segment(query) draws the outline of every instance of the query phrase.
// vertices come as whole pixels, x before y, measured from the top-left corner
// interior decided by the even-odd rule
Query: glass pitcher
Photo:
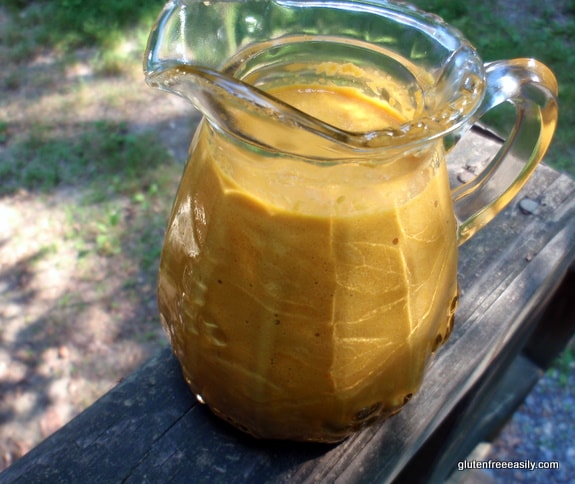
[[[149,85],[183,96],[205,115],[193,140],[168,227],[161,259],[158,294],[161,319],[191,390],[219,416],[256,437],[326,442],[338,442],[358,429],[396,413],[418,391],[429,357],[451,334],[457,302],[457,248],[495,216],[524,185],[549,146],[557,122],[557,83],[549,68],[530,58],[484,64],[463,35],[436,17],[404,3],[380,1],[298,1],[284,0],[212,1],[172,0],[164,7],[151,33],[145,60],[145,74]],[[486,112],[505,101],[514,104],[517,114],[515,126],[498,154],[475,180],[453,191],[449,186],[444,153]]]

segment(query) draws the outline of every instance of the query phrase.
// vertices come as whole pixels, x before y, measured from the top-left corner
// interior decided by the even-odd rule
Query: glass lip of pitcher
[[[325,1],[277,0],[170,0],[163,9],[150,35],[144,61],[144,69],[149,85],[191,98],[157,81],[157,74],[169,68],[196,67],[231,92],[237,91],[243,100],[252,98],[258,107],[266,105],[267,113],[278,112],[280,118],[299,125],[357,153],[389,148],[406,150],[448,136],[458,138],[472,123],[485,95],[485,67],[475,49],[461,32],[436,15],[424,11],[408,3],[371,0],[329,0]],[[282,103],[275,98],[235,77],[242,63],[237,61],[237,53],[249,51],[252,45],[279,42],[290,37],[306,37],[312,40],[338,38],[351,44],[355,42],[372,45],[374,50],[390,47],[381,42],[370,38],[374,32],[353,32],[355,38],[332,31],[336,26],[324,25],[321,33],[311,33],[296,24],[300,31],[273,29],[273,38],[268,32],[259,37],[257,32],[237,33],[239,23],[258,20],[248,12],[250,7],[256,9],[263,4],[266,8],[266,14],[274,18],[283,13],[325,11],[375,16],[381,23],[402,29],[406,39],[416,33],[430,44],[442,50],[444,57],[441,63],[428,71],[434,81],[423,91],[425,99],[425,115],[415,117],[399,129],[362,132],[351,132],[339,129]],[[186,29],[189,24],[188,17],[208,12],[203,9],[218,9],[212,18],[222,21],[219,29],[213,29],[213,39],[201,39],[202,46],[213,44],[207,55],[190,42]],[[423,50],[417,53],[414,41],[411,61],[419,61],[432,54]],[[243,19],[235,12],[234,25],[228,20],[234,11],[246,8]],[[192,99],[193,104],[209,118],[209,114]],[[467,96],[457,95],[462,89],[468,92]],[[390,39],[398,45],[403,39]],[[175,21],[179,30],[172,28]]]

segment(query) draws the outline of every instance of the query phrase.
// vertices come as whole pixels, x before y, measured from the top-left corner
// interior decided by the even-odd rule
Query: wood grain
[[[377,426],[366,429],[338,445],[321,445],[258,441],[244,435],[212,416],[208,410],[196,402],[184,383],[178,364],[167,348],[79,416],[0,475],[0,482],[223,482],[389,482],[401,475],[416,479],[445,474],[472,442],[461,439],[482,422],[511,367],[523,367],[517,359],[575,258],[575,181],[543,165],[525,188],[503,213],[461,248],[459,265],[460,303],[452,336],[433,358],[422,389],[398,415]],[[499,143],[492,139],[472,133],[450,156],[450,178],[455,185],[463,173],[479,169]],[[424,450],[437,440],[439,434],[443,443],[427,456],[440,464],[441,471],[427,462]],[[562,339],[573,333],[573,324],[562,332]],[[453,430],[446,433],[445,422],[451,422]],[[524,198],[533,202],[520,204]]]

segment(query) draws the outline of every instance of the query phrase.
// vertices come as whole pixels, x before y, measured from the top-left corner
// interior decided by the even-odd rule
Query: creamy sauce
[[[452,322],[456,292],[457,243],[446,168],[441,149],[437,146],[370,166],[351,163],[320,166],[283,157],[263,157],[260,152],[243,149],[203,123],[178,193],[163,250],[158,297],[162,319],[190,386],[219,415],[258,437],[337,442],[364,425],[396,412],[419,388],[424,366],[431,352],[448,336]],[[345,130],[362,131],[400,125],[404,121],[392,108],[349,88],[298,86],[274,90],[272,94],[299,109]]]

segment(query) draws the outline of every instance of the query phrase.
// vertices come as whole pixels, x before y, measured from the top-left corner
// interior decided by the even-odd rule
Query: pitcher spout
[[[265,149],[309,158],[312,145],[313,158],[329,161],[355,158],[375,150],[404,150],[418,147],[468,126],[483,94],[483,65],[465,40],[454,44],[453,37],[439,50],[436,37],[425,31],[413,31],[407,21],[413,14],[393,5],[361,5],[351,1],[321,2],[280,0],[209,1],[191,0],[171,0],[163,9],[150,35],[145,57],[144,69],[149,85],[185,97],[217,128]],[[343,127],[327,123],[290,106],[273,96],[274,89],[287,85],[307,89],[328,86],[351,88],[386,105],[395,112],[399,121],[392,126],[379,126],[364,132],[348,131]],[[459,58],[467,59],[465,68],[454,86],[450,69],[429,69],[429,62],[460,66]],[[306,25],[307,16],[326,20]],[[406,28],[395,19],[405,15]],[[408,43],[404,34],[407,28],[411,29]],[[349,3],[353,16],[342,7]]]
[[[152,87],[181,96],[190,102],[218,129],[262,149],[320,160],[341,159],[347,154],[352,157],[362,145],[367,147],[369,141],[365,135],[346,132],[306,114],[292,107],[248,84],[208,68],[185,65],[178,65],[148,76],[147,82]],[[310,152],[310,146],[315,147]]]

